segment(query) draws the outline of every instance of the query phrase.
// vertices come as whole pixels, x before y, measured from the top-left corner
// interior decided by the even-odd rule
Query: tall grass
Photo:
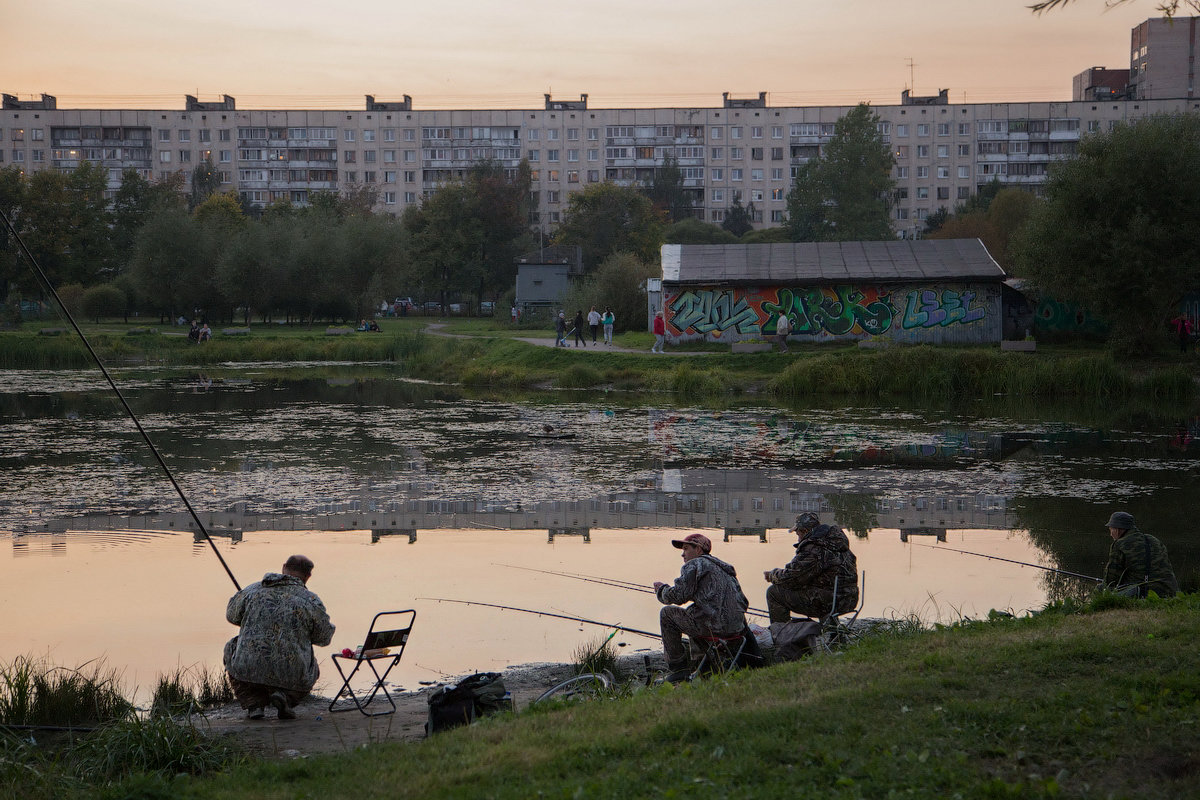
[[[163,716],[186,715],[216,706],[231,703],[235,698],[226,674],[220,669],[210,669],[201,667],[177,668],[174,673],[159,676],[151,702],[150,716]]]
[[[119,673],[99,661],[90,662],[73,669],[51,665],[47,661],[20,656],[7,664],[0,664],[0,723],[15,725],[46,725],[67,726],[90,725],[132,718],[135,707],[124,697],[119,681]]]

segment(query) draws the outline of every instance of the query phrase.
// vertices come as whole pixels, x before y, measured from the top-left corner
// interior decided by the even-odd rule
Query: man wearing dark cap
[[[227,606],[227,621],[242,629],[225,647],[224,662],[234,693],[250,719],[263,719],[266,705],[275,707],[279,719],[295,719],[292,708],[309,694],[320,673],[312,646],[328,646],[335,629],[320,599],[305,587],[315,565],[304,555],[293,555],[286,560],[280,573],[267,573],[261,581],[247,586],[232,597]]]
[[[785,567],[764,571],[764,577],[770,585],[765,593],[770,623],[790,622],[792,612],[817,619],[825,618],[834,608],[835,582],[837,599],[836,612],[845,613],[857,604],[859,595],[856,558],[849,548],[849,541],[843,530],[837,525],[821,524],[817,513],[805,512],[797,517],[796,524],[791,531],[796,533],[795,556]]]
[[[1179,587],[1165,547],[1156,537],[1144,533],[1137,527],[1131,514],[1119,511],[1113,513],[1106,525],[1112,540],[1109,559],[1105,572],[1104,587],[1110,591],[1132,597],[1146,597],[1151,590],[1161,597],[1172,597],[1178,592]]]
[[[668,671],[666,680],[676,684],[690,676],[689,661],[681,639],[684,633],[694,640],[700,637],[735,636],[747,630],[744,614],[749,604],[737,580],[735,567],[711,555],[711,542],[704,534],[692,533],[680,540],[672,540],[673,546],[681,550],[684,563],[679,577],[671,584],[655,581],[654,588],[657,597],[664,606],[660,611],[660,626]],[[685,609],[680,606],[690,601],[691,605]]]

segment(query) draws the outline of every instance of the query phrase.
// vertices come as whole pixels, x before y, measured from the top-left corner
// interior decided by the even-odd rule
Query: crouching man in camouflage
[[[1137,527],[1131,514],[1117,511],[1112,514],[1106,525],[1112,540],[1109,559],[1105,572],[1104,585],[1107,590],[1132,597],[1145,598],[1150,590],[1161,597],[1172,597],[1178,592],[1179,587],[1165,547],[1156,537],[1144,533]]]
[[[791,530],[797,534],[794,557],[785,567],[764,571],[764,577],[770,585],[765,593],[770,623],[791,621],[791,612],[820,620],[828,615],[834,607],[835,580],[837,599],[836,613],[851,611],[857,603],[859,595],[856,558],[849,548],[849,541],[843,530],[836,525],[822,524],[815,513],[806,512],[797,517],[796,526]]]
[[[657,597],[664,606],[660,611],[660,626],[668,669],[667,680],[675,684],[684,680],[690,675],[688,658],[682,642],[683,633],[692,638],[708,636],[735,636],[749,631],[744,617],[748,602],[737,580],[735,567],[711,555],[711,542],[704,534],[694,533],[671,543],[682,552],[683,564],[680,575],[673,583],[655,582],[653,586]],[[680,606],[690,601],[691,605],[685,609]]]
[[[226,615],[228,622],[241,627],[240,633],[225,645],[224,664],[236,697],[251,719],[263,719],[266,705],[275,707],[279,719],[295,719],[292,708],[309,694],[320,673],[312,645],[328,646],[335,629],[320,599],[305,587],[315,564],[303,554],[288,557],[280,573],[267,573],[260,582],[247,586],[229,600]]]

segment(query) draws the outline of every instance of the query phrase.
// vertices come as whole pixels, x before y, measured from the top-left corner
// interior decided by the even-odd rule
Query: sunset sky
[[[1069,100],[1072,76],[1090,66],[1129,67],[1130,28],[1156,13],[1154,0],[1133,0],[1106,11],[1104,0],[1077,0],[1064,9],[1034,16],[1025,0],[695,0],[686,3],[649,0],[520,0],[442,0],[420,3],[391,0],[210,0],[194,3],[166,0],[0,0],[0,90],[27,100],[44,92],[57,96],[59,108],[115,107],[181,109],[185,93],[210,101],[230,93],[241,108],[362,108],[365,93],[385,101],[412,95],[415,108],[541,108],[544,92],[565,100],[588,92],[591,108],[720,105],[722,91],[746,98],[766,90],[772,106],[841,104],[862,101],[894,105],[910,82],[918,95],[949,88],[952,102]]]

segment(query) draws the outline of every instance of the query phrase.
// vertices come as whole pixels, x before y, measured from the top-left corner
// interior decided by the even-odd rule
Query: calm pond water
[[[1192,519],[1200,487],[1200,418],[1195,409],[1128,410],[1033,407],[1004,402],[972,403],[951,409],[841,404],[785,408],[752,399],[722,409],[689,404],[685,398],[634,396],[599,391],[490,396],[401,379],[383,366],[243,364],[208,372],[118,371],[118,382],[243,586],[276,569],[291,552],[305,552],[318,564],[310,587],[322,596],[338,628],[334,647],[355,646],[375,611],[417,608],[416,633],[396,678],[402,684],[531,661],[565,660],[604,629],[530,614],[428,600],[447,597],[566,614],[656,631],[658,605],[651,595],[525,570],[519,566],[649,583],[677,575],[680,555],[668,541],[697,529],[715,539],[714,553],[736,565],[752,606],[764,608],[762,570],[787,562],[794,539],[785,532],[799,511],[816,510],[847,528],[866,579],[867,616],[919,615],[926,621],[1031,609],[1076,586],[1039,569],[950,552],[959,549],[1099,576],[1108,552],[1103,523],[1113,508],[1126,508],[1166,543],[1180,579],[1195,590],[1200,559]],[[98,376],[89,372],[9,371],[0,390],[0,526],[8,545],[0,553],[0,594],[8,623],[0,661],[29,653],[72,665],[102,655],[141,688],[176,666],[219,665],[222,643],[235,632],[222,616],[233,586],[208,545],[194,541],[193,524],[128,419]],[[622,634],[626,651],[656,646],[655,640]],[[324,650],[322,689],[334,671]]]

